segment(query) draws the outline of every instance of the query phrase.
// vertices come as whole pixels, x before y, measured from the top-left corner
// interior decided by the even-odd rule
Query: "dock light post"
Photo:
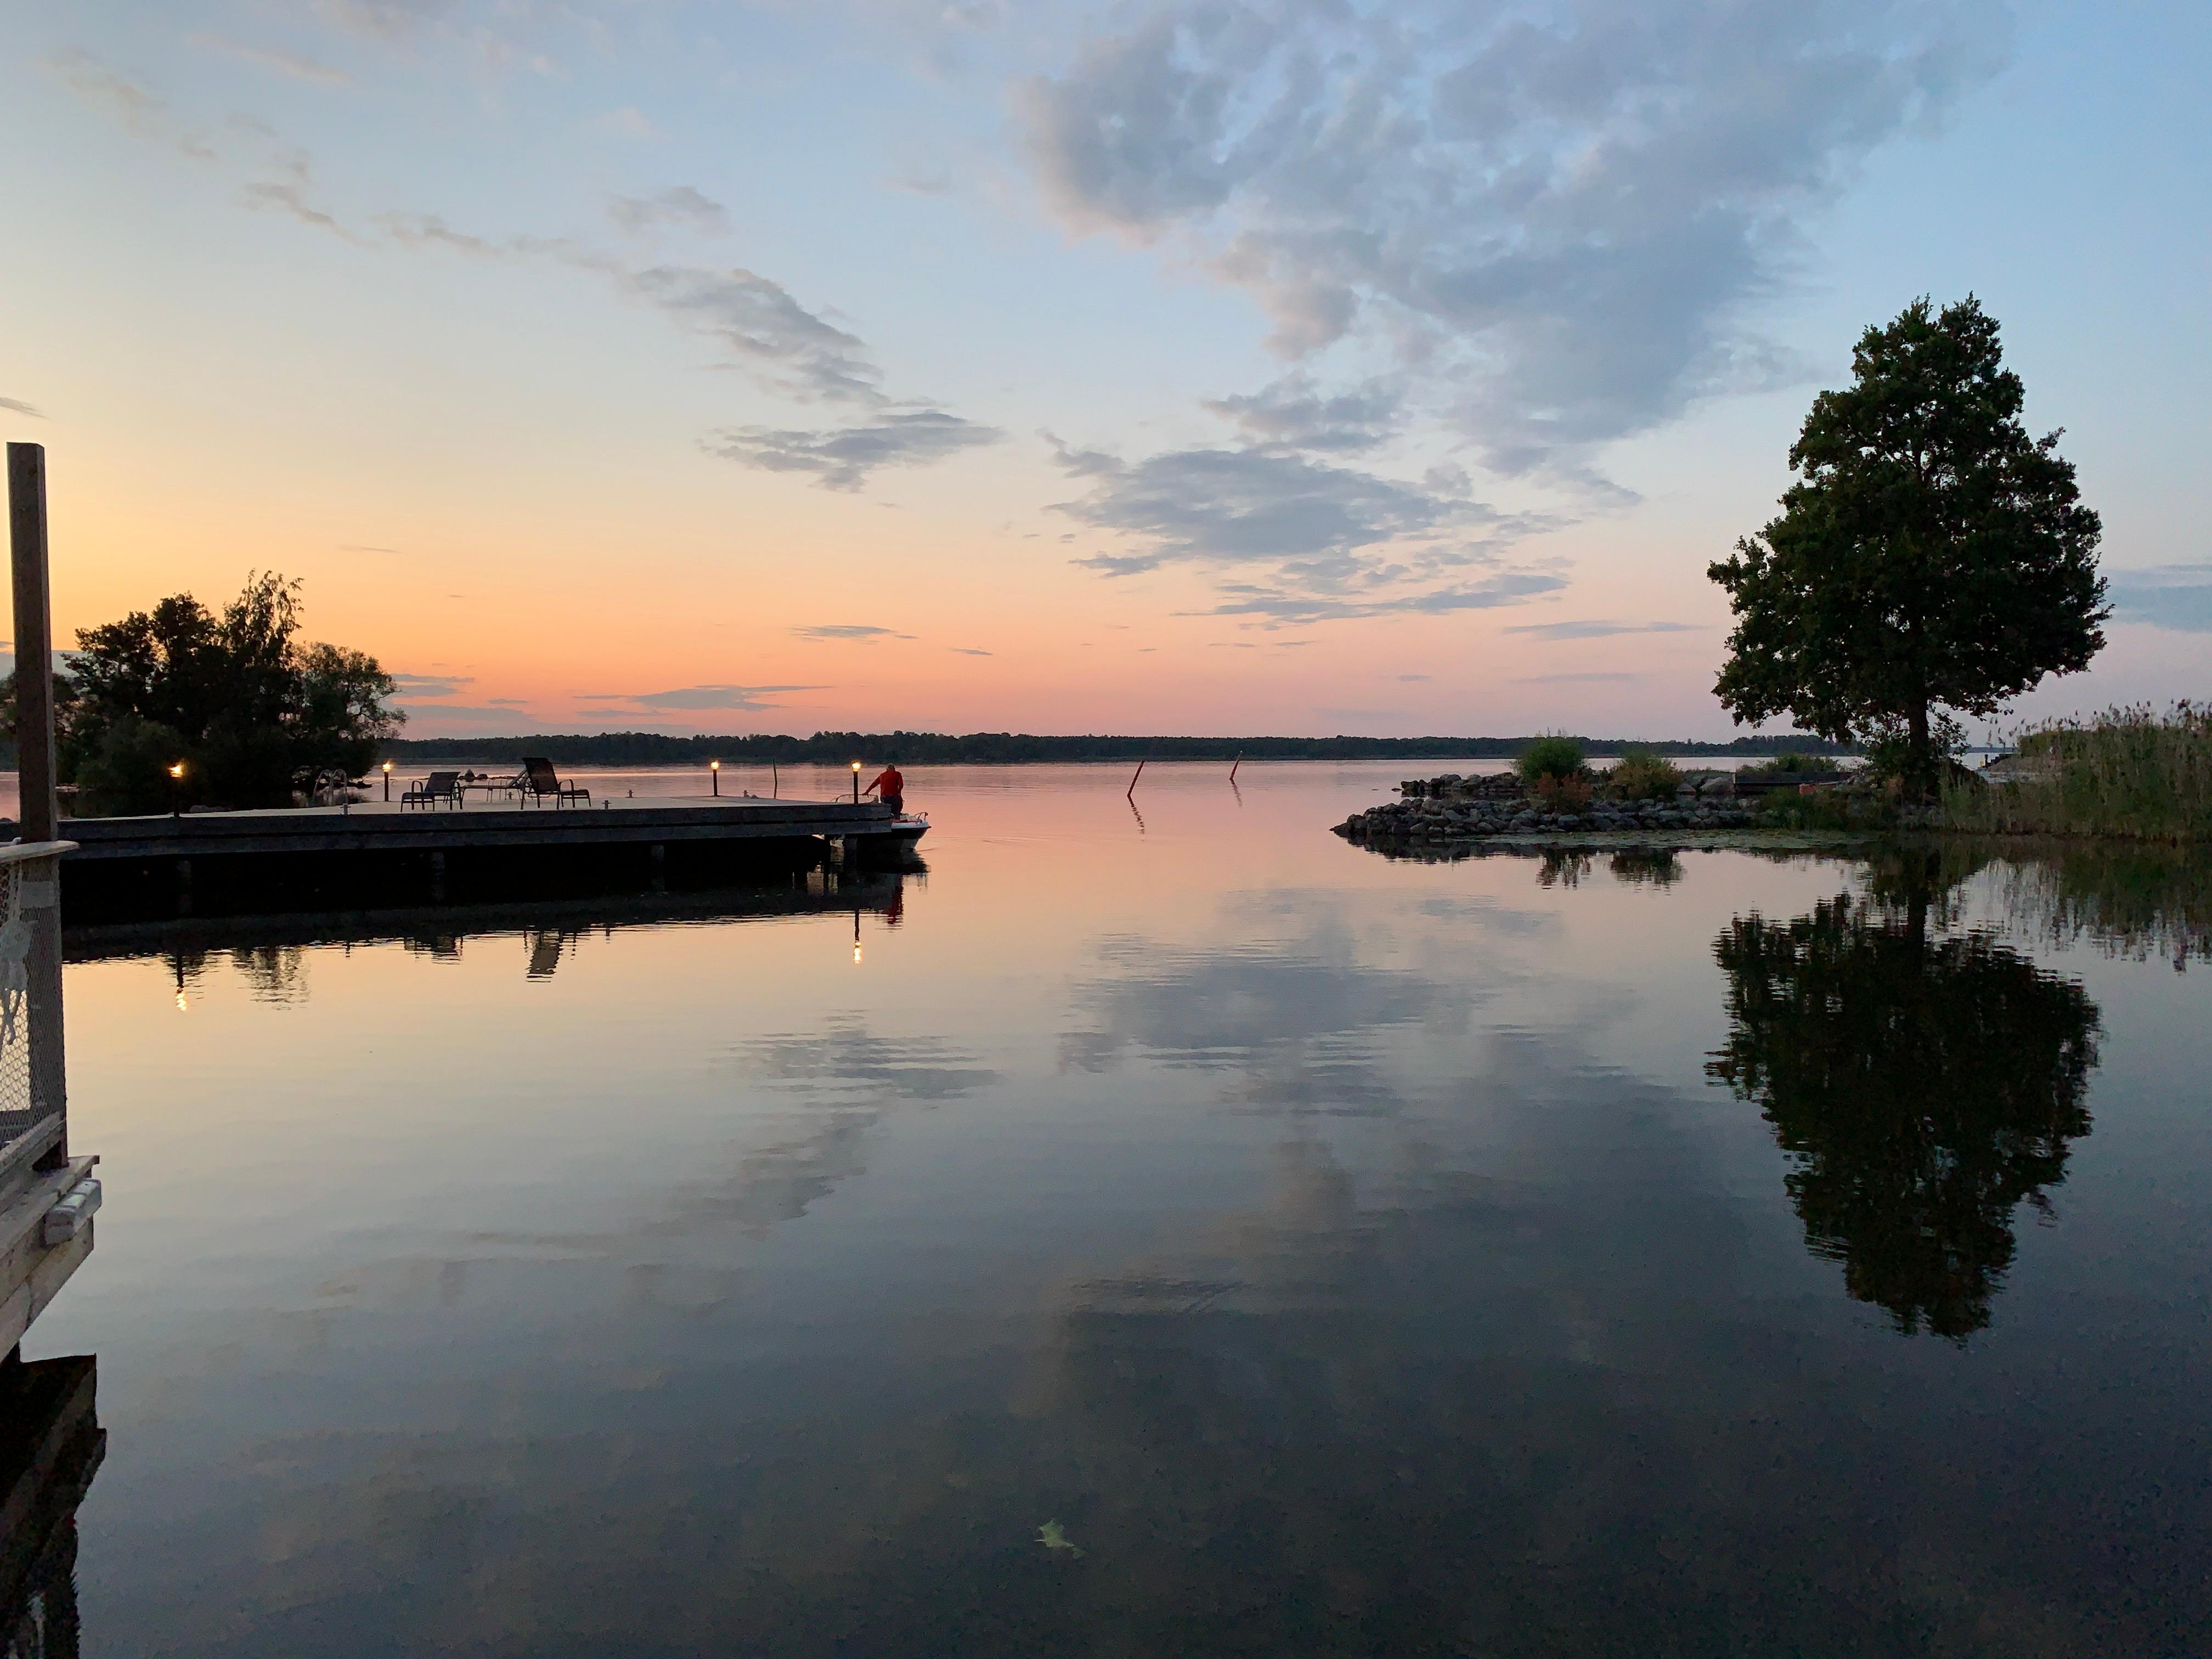
[[[715,797],[719,797],[719,773],[721,766],[719,759],[714,759],[709,762],[710,775],[713,781],[713,793]]]
[[[857,805],[860,799],[860,785],[859,779],[862,766],[861,761],[855,760],[850,764],[853,776],[853,803]]]
[[[383,775],[383,799],[386,804],[389,804],[391,775],[393,769],[393,763],[387,759],[382,764],[381,769]]]
[[[179,761],[171,764],[167,769],[171,781],[171,789],[173,816],[179,816],[180,812],[180,785],[185,771],[185,763]]]

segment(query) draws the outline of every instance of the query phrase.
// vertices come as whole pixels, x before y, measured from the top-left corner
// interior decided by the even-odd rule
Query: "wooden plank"
[[[0,1301],[0,1352],[15,1347],[38,1315],[48,1306],[93,1249],[97,1223],[88,1223],[75,1238],[42,1252],[25,1279]]]

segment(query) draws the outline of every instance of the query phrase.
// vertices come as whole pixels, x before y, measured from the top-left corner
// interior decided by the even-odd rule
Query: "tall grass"
[[[2212,839],[2212,707],[2183,701],[2162,716],[2147,704],[2110,709],[2084,722],[2057,722],[2024,732],[2019,745],[2023,776],[2010,783],[1953,783],[1944,792],[1944,822],[1949,828],[1987,833],[2081,835],[2177,842]]]

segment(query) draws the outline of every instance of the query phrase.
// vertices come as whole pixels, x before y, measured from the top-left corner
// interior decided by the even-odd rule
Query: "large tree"
[[[1790,714],[1801,727],[1834,739],[1865,743],[1918,794],[1933,789],[1942,754],[1959,732],[1954,713],[1987,717],[2047,675],[2081,670],[2102,646],[2106,587],[2095,568],[2100,520],[2079,501],[2074,467],[2057,453],[2059,432],[2033,439],[2022,424],[2023,385],[2003,364],[1997,325],[1972,296],[1936,312],[1923,297],[1886,326],[1869,328],[1856,347],[1852,384],[1817,398],[1789,458],[1800,479],[1782,497],[1782,514],[1709,572],[1729,592],[1737,623],[1716,691],[1740,723]]]
[[[57,680],[57,753],[63,780],[79,785],[81,809],[91,813],[160,811],[183,801],[236,806],[281,805],[335,779],[356,776],[374,763],[380,745],[398,732],[405,716],[388,705],[395,685],[373,657],[335,646],[298,643],[298,585],[270,573],[254,576],[218,616],[187,593],[163,599],[149,611],[77,633],[78,647]],[[13,727],[13,677],[0,688]],[[180,760],[186,769],[181,785],[171,779],[168,768]]]

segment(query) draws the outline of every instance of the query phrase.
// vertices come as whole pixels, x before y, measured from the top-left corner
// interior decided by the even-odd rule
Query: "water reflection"
[[[524,977],[548,981],[592,939],[626,928],[710,925],[811,915],[850,915],[856,931],[862,915],[874,915],[891,928],[901,925],[908,880],[920,878],[917,869],[867,872],[808,871],[784,884],[686,892],[544,898],[525,902],[445,905],[354,912],[318,912],[72,926],[64,930],[64,955],[70,963],[155,956],[168,964],[180,1010],[215,961],[224,961],[239,975],[254,1001],[290,1005],[307,998],[313,947],[397,942],[408,953],[444,962],[459,961],[471,940],[520,939]]]
[[[1728,979],[1729,1038],[1708,1064],[1708,1074],[1759,1106],[1792,1161],[1785,1183],[1814,1254],[1842,1262],[1850,1295],[1887,1310],[1899,1329],[1961,1340],[1990,1323],[1990,1303],[2015,1252],[2012,1216],[2022,1200],[2048,1214],[2047,1189],[2063,1180],[2069,1143],[2090,1131],[2083,1096],[2098,1055],[2099,1011],[2080,985],[2045,971],[1984,933],[1936,933],[1930,915],[1956,890],[1929,882],[1926,868],[1875,867],[1866,898],[1843,894],[1786,924],[1740,916],[1715,941],[1714,952]]]
[[[106,1453],[106,1436],[95,1415],[96,1361],[88,1356],[26,1363],[12,1355],[0,1363],[0,1654],[9,1659],[74,1659],[80,1650],[76,1571],[77,1550],[76,1512]]]

